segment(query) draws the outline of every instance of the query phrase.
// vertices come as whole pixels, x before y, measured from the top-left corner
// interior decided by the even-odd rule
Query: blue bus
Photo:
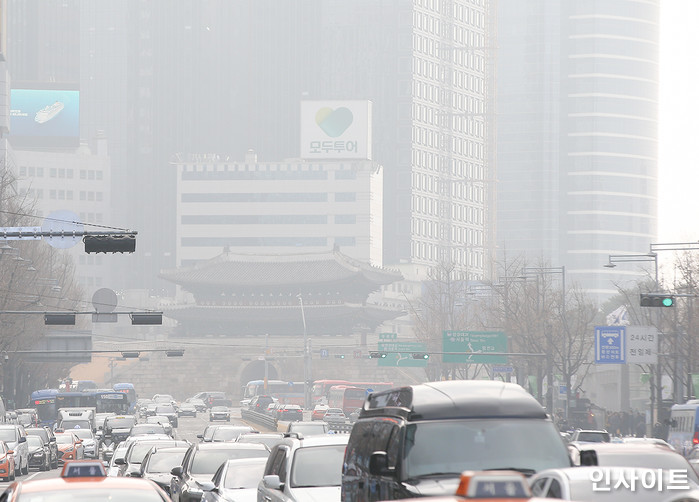
[[[97,407],[96,406],[94,395],[82,392],[59,392],[56,396],[56,411],[61,408]]]
[[[137,397],[134,385],[131,383],[118,383],[113,385],[113,390],[126,394],[130,412],[135,408],[135,404],[137,400]]]
[[[693,447],[699,444],[699,400],[691,400],[684,404],[676,404],[671,407],[670,421],[670,425],[668,437],[668,443],[678,452],[687,456]]]
[[[115,413],[118,415],[123,415],[128,413],[130,407],[128,401],[128,395],[119,391],[95,391],[85,393],[91,397],[87,398],[94,401],[94,405],[96,409],[96,413]]]
[[[58,389],[43,389],[32,392],[30,398],[31,407],[36,408],[40,427],[41,426],[45,426],[53,427],[57,417],[56,396],[60,393]]]

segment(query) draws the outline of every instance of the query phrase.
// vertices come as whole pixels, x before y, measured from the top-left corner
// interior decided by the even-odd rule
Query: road
[[[204,431],[205,427],[211,423],[213,423],[208,421],[208,413],[199,413],[196,418],[190,417],[183,417],[179,418],[178,428],[176,428],[176,439],[184,439],[194,443],[199,441],[196,436]],[[61,465],[59,468],[45,472],[38,471],[32,468],[26,476],[17,476],[16,481],[25,481],[35,479],[45,479],[59,477],[61,470]],[[240,408],[231,408],[231,425],[245,425],[240,416]],[[0,482],[0,490],[3,491],[12,483],[9,482]],[[248,424],[262,432],[263,428],[254,424]],[[227,424],[227,422],[213,422],[214,423],[222,423]]]

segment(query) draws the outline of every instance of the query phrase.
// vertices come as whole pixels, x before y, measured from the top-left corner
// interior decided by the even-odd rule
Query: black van
[[[455,494],[462,471],[467,470],[516,470],[529,476],[542,469],[569,467],[571,463],[563,440],[542,406],[519,385],[501,382],[468,380],[435,382],[387,390],[369,395],[351,432],[343,464],[341,501],[372,501]]]

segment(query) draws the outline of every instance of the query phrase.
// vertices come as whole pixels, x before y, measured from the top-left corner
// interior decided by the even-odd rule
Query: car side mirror
[[[278,475],[264,475],[263,478],[263,484],[266,488],[276,490],[283,490],[284,484],[280,480]]]
[[[18,441],[19,443],[23,443],[27,441],[26,437],[25,436],[21,436]]]
[[[171,474],[174,476],[181,478],[183,473],[182,467],[180,466],[176,466],[171,470]]]
[[[114,461],[115,465],[119,465],[119,466],[127,464],[124,458],[116,458]]]
[[[131,477],[139,478],[142,477],[142,473],[139,471],[136,471],[132,472],[128,475]]]
[[[379,451],[372,453],[369,459],[369,471],[371,475],[385,475],[390,473],[394,470],[388,466],[388,460],[387,453],[383,451]]]
[[[55,437],[51,437],[49,441],[49,442],[54,443],[56,442],[56,438]]]
[[[7,453],[7,455],[13,455],[14,453],[14,451],[13,450],[9,450]]]
[[[195,436],[199,439],[203,439],[204,435],[203,437],[203,434],[199,434]]]
[[[210,481],[205,481],[207,482],[200,482],[199,484],[202,491],[208,492],[215,491],[216,487],[214,483]]]

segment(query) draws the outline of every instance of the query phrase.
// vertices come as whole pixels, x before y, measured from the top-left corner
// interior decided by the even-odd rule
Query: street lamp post
[[[303,326],[303,334],[304,348],[303,352],[304,380],[304,409],[310,409],[309,388],[309,379],[311,378],[310,359],[310,351],[304,307],[302,296],[301,294],[297,295],[300,303]]]

